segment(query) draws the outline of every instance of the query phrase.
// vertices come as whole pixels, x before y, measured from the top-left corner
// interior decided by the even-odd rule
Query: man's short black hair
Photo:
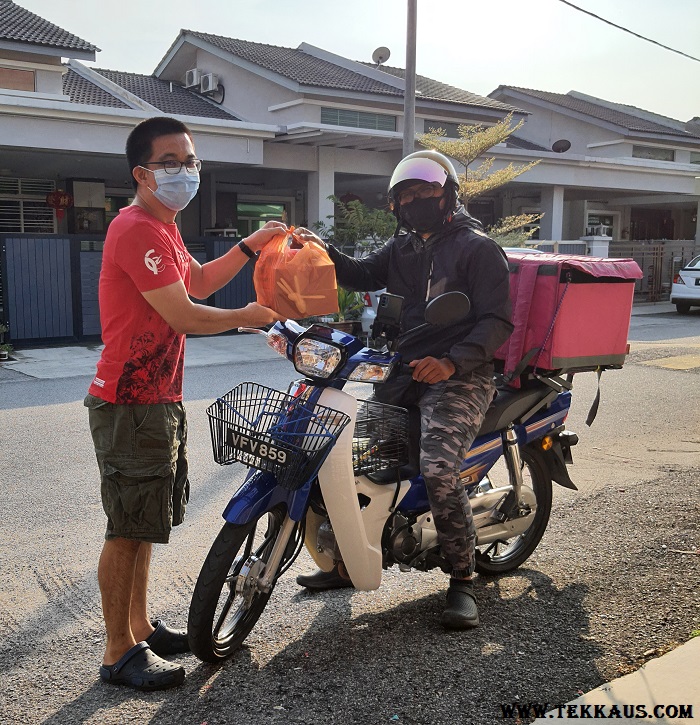
[[[192,134],[190,130],[183,122],[171,117],[153,117],[140,122],[129,134],[126,144],[126,154],[130,172],[136,167],[142,165],[149,160],[152,153],[152,144],[155,139],[164,136],[184,133],[192,139]],[[132,182],[135,190],[139,187],[132,173]]]

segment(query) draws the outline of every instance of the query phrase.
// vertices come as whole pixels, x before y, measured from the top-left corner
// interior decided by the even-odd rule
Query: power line
[[[678,50],[665,45],[654,40],[641,35],[625,27],[612,22],[594,13],[577,6],[567,0],[559,0],[560,2],[594,18],[643,40],[654,44],[660,47],[695,61],[700,62],[700,59]]]

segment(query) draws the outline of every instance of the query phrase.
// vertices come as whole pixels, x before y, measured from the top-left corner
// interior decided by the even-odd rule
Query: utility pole
[[[417,0],[407,0],[407,29],[404,109],[403,156],[404,157],[414,152],[415,142],[415,104],[416,82],[416,39],[417,17]]]

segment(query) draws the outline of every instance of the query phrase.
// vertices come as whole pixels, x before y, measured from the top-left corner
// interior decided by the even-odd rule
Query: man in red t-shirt
[[[101,495],[108,522],[98,573],[107,638],[106,649],[99,675],[103,681],[148,690],[167,688],[184,682],[185,669],[161,658],[188,650],[186,631],[168,628],[162,620],[150,620],[147,607],[147,582],[153,543],[168,543],[171,527],[182,523],[189,494],[186,447],[186,421],[182,398],[185,334],[214,334],[242,326],[263,326],[280,318],[275,312],[254,302],[241,309],[221,309],[194,303],[190,298],[205,299],[229,282],[263,246],[286,226],[280,222],[270,222],[216,260],[200,265],[186,250],[174,218],[197,193],[201,163],[196,157],[191,131],[174,118],[156,117],[142,122],[131,131],[125,147],[136,193],[134,201],[110,224],[105,241],[99,289],[100,311],[104,349],[85,401],[102,480]]]

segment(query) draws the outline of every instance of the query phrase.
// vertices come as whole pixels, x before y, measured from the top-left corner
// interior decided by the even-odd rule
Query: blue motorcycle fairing
[[[223,517],[227,522],[235,524],[245,524],[257,518],[280,503],[285,503],[291,520],[300,521],[306,513],[310,491],[313,483],[314,478],[300,488],[293,491],[285,489],[277,485],[276,477],[270,473],[251,469],[244,483],[231,498],[223,513]]]
[[[500,432],[495,432],[477,438],[474,442],[461,466],[460,473],[468,492],[481,480],[502,455],[503,451],[503,445]],[[421,474],[411,480],[411,487],[398,506],[398,511],[427,511],[430,507],[425,483]]]
[[[503,442],[501,430],[486,435],[477,437],[462,464],[460,473],[468,492],[484,477],[503,454]],[[561,393],[546,409],[538,411],[526,422],[515,426],[515,431],[520,444],[525,445],[544,436],[549,432],[562,424],[569,410],[571,401],[571,392]],[[423,512],[430,509],[424,478],[420,475],[411,480],[411,487],[398,506],[399,511]]]

